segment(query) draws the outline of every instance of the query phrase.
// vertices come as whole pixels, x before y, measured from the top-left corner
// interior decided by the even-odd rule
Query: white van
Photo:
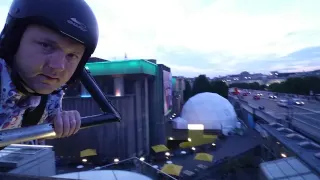
[[[278,106],[283,107],[288,107],[288,100],[282,99],[280,99],[277,103]]]

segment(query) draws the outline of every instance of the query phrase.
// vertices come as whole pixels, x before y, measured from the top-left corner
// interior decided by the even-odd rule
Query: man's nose
[[[57,70],[63,71],[65,68],[66,58],[66,54],[63,52],[57,52],[53,54],[52,54],[50,58],[49,59],[49,64],[48,64],[50,68]]]

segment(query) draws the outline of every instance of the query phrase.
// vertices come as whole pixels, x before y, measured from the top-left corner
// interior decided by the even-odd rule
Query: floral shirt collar
[[[36,107],[39,105],[41,98],[40,96],[29,96],[27,97],[18,92],[12,81],[8,71],[8,67],[3,59],[0,59],[0,73],[1,83],[0,85],[1,89],[0,95],[1,93],[0,104],[0,129],[7,129],[16,128],[20,126],[22,121],[23,115],[26,109],[31,108],[31,109]],[[61,101],[64,93],[61,89],[58,93],[53,95],[49,95],[45,111],[40,121],[40,123],[44,122],[47,118],[47,117],[55,114],[57,110],[61,110]]]

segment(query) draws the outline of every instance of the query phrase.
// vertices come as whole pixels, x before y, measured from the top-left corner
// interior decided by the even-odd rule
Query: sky
[[[157,59],[157,61],[170,67],[173,75],[179,76],[192,77],[205,74],[209,77],[221,76],[229,74],[237,74],[243,71],[247,71],[251,73],[266,73],[276,70],[282,72],[307,71],[320,69],[320,0],[314,0],[180,0],[86,0],[97,16],[100,34],[98,46],[93,56],[114,61],[123,60],[126,52],[128,59]],[[0,24],[4,24],[5,18],[12,0],[0,0]]]

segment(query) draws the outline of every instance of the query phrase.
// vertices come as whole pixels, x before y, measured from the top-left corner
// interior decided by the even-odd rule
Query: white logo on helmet
[[[71,19],[67,20],[68,23],[78,28],[83,31],[87,31],[87,27],[82,23],[77,20],[76,18],[69,18]]]

